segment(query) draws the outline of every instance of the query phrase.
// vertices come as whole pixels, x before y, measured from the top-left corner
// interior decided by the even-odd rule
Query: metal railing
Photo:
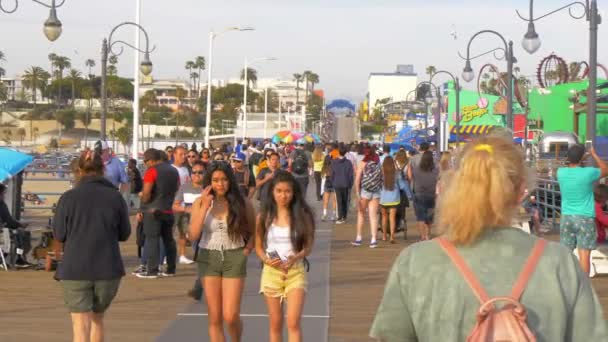
[[[553,231],[559,230],[559,224],[561,217],[561,193],[559,189],[559,185],[556,180],[544,178],[539,178],[537,181],[537,187],[533,192],[536,197],[536,207],[539,211],[539,214],[543,225],[549,225]]]
[[[72,173],[70,170],[60,169],[26,169],[24,173],[24,182],[69,182],[71,186],[73,180]],[[54,210],[54,205],[24,205],[29,201],[25,200],[22,209],[27,210]],[[54,196],[59,197],[65,192],[55,192],[29,191],[21,195],[24,197],[27,194],[39,196]],[[56,177],[27,177],[34,174],[56,174]]]

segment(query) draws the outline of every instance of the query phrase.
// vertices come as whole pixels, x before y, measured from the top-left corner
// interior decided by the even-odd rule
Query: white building
[[[413,65],[397,65],[396,71],[391,73],[370,73],[368,81],[369,105],[369,114],[371,115],[376,105],[377,101],[384,99],[389,98],[390,102],[405,101],[408,94],[415,89],[418,81],[417,75],[414,71]]]
[[[23,75],[18,75],[12,78],[5,77],[0,78],[0,82],[6,87],[7,93],[7,101],[23,101],[33,103],[33,90],[28,88],[24,87],[23,82]],[[36,102],[40,104],[43,103],[49,103],[49,99],[43,97],[40,89],[36,89]]]
[[[305,103],[306,91],[306,85],[303,81],[299,83],[299,88],[296,90],[296,83],[293,79],[271,78],[259,78],[255,84],[250,84],[252,91],[260,93],[263,93],[266,88],[279,95],[281,103],[282,109],[286,111],[288,109],[295,110],[296,100],[299,106]],[[243,85],[245,81],[234,78],[233,79],[229,79],[227,83],[234,83]],[[308,95],[312,92],[312,88],[309,83]]]

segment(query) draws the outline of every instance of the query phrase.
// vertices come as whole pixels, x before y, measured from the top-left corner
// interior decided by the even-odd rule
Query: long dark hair
[[[305,200],[300,187],[291,173],[284,171],[277,171],[269,186],[268,193],[262,204],[261,215],[260,213],[261,221],[259,227],[261,227],[260,235],[265,242],[268,230],[277,216],[278,212],[277,205],[273,195],[274,189],[278,183],[289,183],[292,189],[293,193],[292,201],[289,205],[290,215],[290,235],[293,248],[298,252],[304,249],[305,246],[313,241],[316,227],[315,226],[314,214],[312,210]]]
[[[425,172],[432,172],[435,167],[433,157],[433,155],[431,151],[424,151],[421,157],[420,164],[420,169]]]
[[[239,188],[233,171],[230,165],[224,161],[214,161],[209,164],[203,179],[203,189],[211,184],[212,175],[217,171],[223,172],[229,181],[229,186],[226,193],[226,197],[228,204],[228,235],[233,242],[238,242],[239,237],[245,240],[250,238],[252,232],[249,229],[249,223],[247,217],[247,212],[245,200]]]
[[[382,166],[383,175],[384,183],[384,189],[391,191],[395,188],[395,172],[396,170],[395,163],[392,157],[386,156],[384,159]]]

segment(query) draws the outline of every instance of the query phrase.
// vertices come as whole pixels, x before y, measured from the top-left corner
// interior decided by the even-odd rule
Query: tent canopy
[[[14,176],[25,169],[33,160],[32,156],[19,152],[6,148],[0,148],[0,181],[3,181]]]

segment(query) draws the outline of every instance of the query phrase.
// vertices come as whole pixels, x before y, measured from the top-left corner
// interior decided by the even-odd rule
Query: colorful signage
[[[468,105],[463,107],[462,110],[462,114],[461,112],[463,122],[469,122],[476,118],[482,117],[483,116],[489,113],[488,109],[486,108],[481,108],[476,104],[474,105]]]

